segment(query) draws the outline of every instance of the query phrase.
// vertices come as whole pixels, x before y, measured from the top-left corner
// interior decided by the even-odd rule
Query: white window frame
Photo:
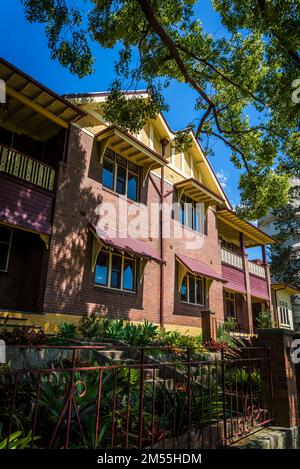
[[[189,304],[202,307],[206,307],[207,299],[207,289],[206,278],[202,276],[194,276],[190,274],[186,274],[183,279],[182,283],[182,285],[185,279],[187,280],[186,285],[187,283],[187,300],[181,300],[182,303]],[[197,303],[197,280],[202,280],[203,298],[204,302],[203,304]],[[195,283],[195,302],[191,302],[189,296],[189,284],[191,278]],[[181,294],[181,287],[180,289],[180,296]]]
[[[288,302],[283,300],[279,300],[279,305],[280,323],[282,325],[291,327],[290,326],[290,311],[289,307]]]
[[[128,293],[136,293],[137,279],[137,258],[133,254],[132,258],[130,255],[102,249],[99,254],[100,255],[104,253],[108,254],[108,266],[107,281],[107,285],[103,285],[96,282],[96,273],[97,261],[96,261],[94,277],[94,284],[98,287],[116,291],[120,291]],[[119,288],[111,287],[112,260],[113,255],[121,257],[121,274],[120,283],[121,287]],[[126,258],[127,259],[134,262],[134,273],[133,286],[133,290],[130,290],[123,288],[124,266]]]
[[[11,247],[12,243],[13,229],[4,225],[1,224],[0,226],[5,229],[10,230],[10,236],[9,241],[1,241],[1,238],[0,240],[0,244],[4,244],[4,245],[8,246],[5,268],[4,269],[0,269],[0,272],[8,272],[9,261],[10,259]]]
[[[114,153],[115,157],[114,161],[108,157],[104,155],[103,162],[103,168],[105,160],[114,165],[113,176],[114,180],[112,189],[108,187],[103,184],[103,177],[102,180],[102,184],[105,189],[112,191],[116,194],[120,196],[125,197],[134,202],[139,202],[140,196],[140,175],[139,166],[133,163],[138,169],[137,173],[134,173],[129,167],[130,160],[129,160],[123,156],[116,153],[112,150],[109,150]],[[137,177],[137,200],[128,197],[128,175],[130,172]],[[126,170],[125,190],[125,194],[118,193],[116,189],[117,185],[117,176],[118,166],[119,166]],[[124,159],[127,163],[125,168],[117,162],[117,157],[119,156]]]
[[[198,203],[194,200],[189,197],[188,197],[183,194],[179,203],[179,211],[180,221],[181,225],[195,232],[203,235],[205,231],[205,227],[204,226],[205,222],[204,211],[204,207],[202,203]],[[187,207],[191,205],[192,205],[192,210],[193,224],[194,222],[194,215],[195,211],[198,212],[199,216],[200,224],[200,230],[196,230],[196,229],[189,226],[188,225]],[[182,205],[183,203],[184,211],[184,223],[182,223],[181,216]],[[185,202],[186,198],[190,200],[192,202]]]

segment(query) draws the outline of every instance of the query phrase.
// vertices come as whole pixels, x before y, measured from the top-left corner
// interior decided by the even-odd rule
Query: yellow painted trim
[[[33,101],[25,96],[19,93],[7,85],[6,88],[6,93],[10,96],[16,99],[23,104],[36,112],[50,120],[59,126],[65,128],[69,128],[69,123],[68,123],[62,119]]]

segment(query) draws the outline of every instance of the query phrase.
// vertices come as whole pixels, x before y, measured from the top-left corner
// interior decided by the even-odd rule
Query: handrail
[[[55,170],[50,166],[31,157],[0,143],[0,171],[28,182],[42,188],[53,191],[55,178]]]

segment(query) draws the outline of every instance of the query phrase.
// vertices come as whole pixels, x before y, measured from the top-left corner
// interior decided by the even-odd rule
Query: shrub
[[[42,345],[47,343],[47,336],[41,329],[34,326],[16,325],[9,327],[5,323],[0,326],[0,339],[4,340],[7,345]]]
[[[265,310],[265,311],[260,312],[258,317],[257,320],[257,327],[260,328],[272,328],[273,326],[272,318],[271,317],[271,313],[269,310]]]
[[[63,338],[69,339],[71,338],[72,339],[76,337],[76,325],[70,322],[63,322],[59,324],[59,336]]]

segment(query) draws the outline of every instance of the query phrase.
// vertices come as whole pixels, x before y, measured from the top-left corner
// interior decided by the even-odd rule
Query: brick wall
[[[159,323],[160,285],[160,266],[152,261],[147,264],[143,281],[138,285],[136,294],[108,290],[94,285],[94,275],[91,271],[92,237],[88,230],[88,220],[96,222],[95,209],[101,201],[110,202],[115,205],[120,201],[119,196],[101,186],[101,166],[99,160],[99,146],[92,137],[72,126],[68,153],[67,164],[60,167],[58,179],[58,190],[54,215],[53,233],[50,246],[50,255],[44,303],[44,312],[79,314],[94,311],[104,315],[139,321],[146,319]],[[198,235],[200,241],[198,249],[187,248],[185,239],[164,239],[166,265],[165,269],[165,323],[193,327],[201,327],[201,308],[180,303],[177,285],[175,256],[177,252],[209,264],[217,273],[221,274],[221,257],[214,212],[209,209],[207,222],[208,236]],[[222,282],[213,281],[209,293],[209,308],[219,320],[223,319],[223,305]],[[141,203],[160,202],[159,196],[149,178],[141,192]],[[160,245],[158,237],[146,240],[158,255],[160,254]],[[134,208],[134,203],[123,201],[124,210]],[[164,199],[170,204],[175,200],[173,194]],[[170,191],[173,187],[165,182],[165,192]],[[154,174],[153,178],[158,186],[161,180]],[[152,222],[158,227],[158,218]]]

